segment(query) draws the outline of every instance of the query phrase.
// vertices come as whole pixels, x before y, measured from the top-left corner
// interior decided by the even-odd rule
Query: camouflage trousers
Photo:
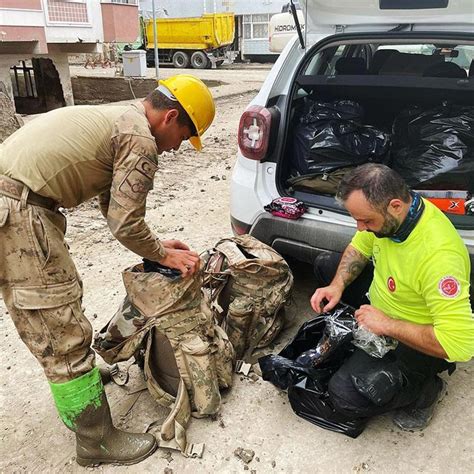
[[[95,364],[95,354],[90,347],[92,336],[92,326],[84,315],[81,307],[82,285],[64,239],[66,220],[64,214],[26,203],[26,196],[19,201],[0,194],[0,286],[5,304],[21,338],[42,366],[48,379],[55,383],[62,383],[78,377],[91,370]]]

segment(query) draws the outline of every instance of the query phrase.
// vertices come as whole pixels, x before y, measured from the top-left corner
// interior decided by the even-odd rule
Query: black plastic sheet
[[[288,390],[288,395],[291,406],[297,415],[321,427],[347,435],[355,438],[362,432],[366,424],[366,419],[349,420],[333,408],[327,392],[328,383],[333,374],[338,370],[344,361],[353,351],[353,347],[350,342],[354,321],[352,317],[353,309],[345,305],[340,305],[331,312],[320,315],[304,323],[292,341],[277,355],[269,355],[259,359],[263,379],[272,383],[279,388]],[[298,357],[302,354],[319,346],[321,350],[315,364],[311,358],[302,364],[297,362]],[[322,348],[324,344],[324,353]]]
[[[297,415],[310,422],[325,429],[343,434],[353,438],[358,437],[363,431],[367,423],[367,419],[360,418],[352,420],[348,420],[345,416],[338,413],[333,407],[326,392],[321,390],[319,385],[316,380],[306,377],[288,388],[288,393],[289,401],[293,410]]]
[[[450,189],[474,191],[474,107],[446,104],[426,110],[419,107],[413,107],[402,112],[396,119],[393,125],[392,167],[403,177],[412,188],[425,189]]]
[[[386,162],[390,145],[390,135],[367,125],[363,125],[364,110],[357,102],[346,100],[338,100],[331,102],[313,101],[306,98],[299,120],[293,134],[293,145],[292,164],[293,174],[298,175],[325,173],[343,167],[360,165],[367,162]]]

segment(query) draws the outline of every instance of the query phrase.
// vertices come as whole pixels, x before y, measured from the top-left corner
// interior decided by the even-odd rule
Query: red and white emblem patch
[[[387,286],[390,292],[394,292],[396,289],[396,284],[394,278],[390,276],[387,281]]]
[[[439,281],[438,288],[441,295],[450,298],[454,298],[459,295],[461,290],[461,286],[457,279],[451,276],[446,276]]]

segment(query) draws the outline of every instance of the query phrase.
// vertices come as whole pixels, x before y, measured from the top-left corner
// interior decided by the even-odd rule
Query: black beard
[[[400,226],[400,224],[396,218],[387,213],[385,216],[384,222],[382,228],[377,232],[372,232],[379,238],[388,238],[394,236]]]

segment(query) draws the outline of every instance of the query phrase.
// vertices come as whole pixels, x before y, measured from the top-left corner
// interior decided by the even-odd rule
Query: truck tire
[[[198,69],[205,69],[209,67],[210,62],[207,56],[204,52],[200,51],[196,51],[192,54],[191,59],[191,64],[193,68]]]
[[[189,65],[190,60],[188,55],[186,52],[180,51],[176,51],[173,55],[172,60],[173,66],[176,68],[187,68]]]

